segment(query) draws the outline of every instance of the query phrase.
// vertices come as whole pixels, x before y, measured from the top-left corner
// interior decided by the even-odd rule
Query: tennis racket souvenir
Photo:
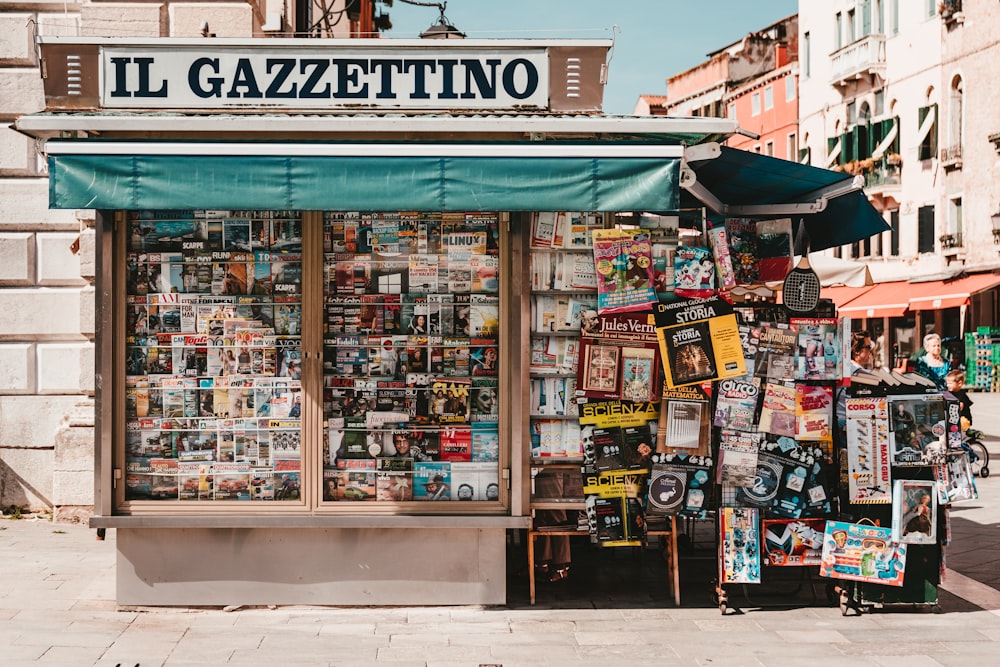
[[[782,295],[783,304],[788,310],[797,313],[805,313],[812,312],[817,307],[820,296],[820,281],[817,275],[810,265],[807,254],[803,254],[798,264],[788,274],[783,282]]]

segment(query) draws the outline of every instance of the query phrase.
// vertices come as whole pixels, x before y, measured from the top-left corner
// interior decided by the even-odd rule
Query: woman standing
[[[914,370],[919,374],[932,380],[940,390],[946,390],[945,377],[951,369],[951,363],[941,356],[941,336],[935,333],[924,335],[923,344],[925,354],[918,358]]]

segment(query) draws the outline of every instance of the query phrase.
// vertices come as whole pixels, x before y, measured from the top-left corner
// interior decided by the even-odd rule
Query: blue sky
[[[758,30],[797,12],[798,0],[591,0],[448,0],[446,14],[450,22],[472,38],[527,38],[536,39],[611,38],[614,24],[619,28],[605,93],[604,112],[611,114],[631,114],[639,94],[665,94],[667,77],[685,70],[705,60],[706,54],[737,41],[750,32]],[[419,7],[396,1],[387,11],[394,27],[383,35],[390,38],[414,38],[437,21],[439,14],[437,7]]]

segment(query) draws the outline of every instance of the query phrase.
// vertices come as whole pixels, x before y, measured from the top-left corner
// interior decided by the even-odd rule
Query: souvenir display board
[[[402,501],[499,500],[499,376],[500,263],[497,213],[327,213],[323,220],[324,258],[324,425],[323,466],[325,501],[397,502]]]
[[[301,221],[296,213],[265,211],[135,211],[128,214],[126,267],[125,448],[125,500],[248,501],[298,500],[300,491],[301,381]]]

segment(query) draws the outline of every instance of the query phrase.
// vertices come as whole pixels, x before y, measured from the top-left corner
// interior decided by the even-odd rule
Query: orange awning
[[[988,273],[982,273],[965,276],[961,278],[944,281],[940,280],[916,283],[910,283],[909,310],[935,310],[961,306],[969,304],[971,295],[988,290],[1000,284],[1000,274]]]
[[[865,318],[898,317],[904,315],[909,306],[909,299],[913,292],[913,284],[905,281],[878,283],[867,290],[838,309],[839,315],[856,319]]]
[[[821,298],[828,299],[834,302],[837,308],[839,309],[874,288],[874,284],[869,286],[859,287],[836,286],[832,287],[823,287],[821,290]]]

